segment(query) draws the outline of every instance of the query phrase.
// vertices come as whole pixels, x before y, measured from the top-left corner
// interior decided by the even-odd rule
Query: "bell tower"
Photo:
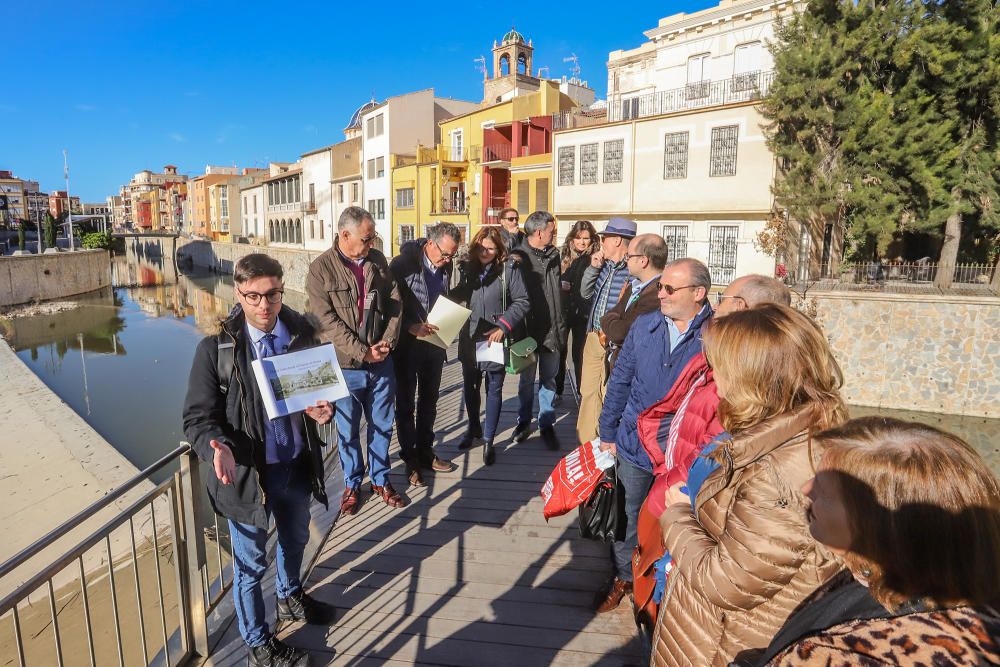
[[[533,46],[531,40],[526,40],[522,34],[512,27],[499,42],[495,41],[492,48],[493,58],[493,76],[484,83],[484,97],[483,104],[492,104],[503,101],[522,93],[538,91],[541,83],[532,73]]]

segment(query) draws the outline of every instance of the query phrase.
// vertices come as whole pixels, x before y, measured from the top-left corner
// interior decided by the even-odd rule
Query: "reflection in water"
[[[7,327],[6,336],[20,358],[65,402],[140,469],[175,448],[183,438],[181,415],[191,361],[198,342],[204,335],[215,332],[219,319],[227,315],[235,303],[231,278],[209,274],[187,276],[179,273],[172,260],[155,251],[155,243],[129,244],[124,255],[112,257],[113,288],[77,298],[79,309],[15,320]],[[305,296],[287,291],[287,302],[298,309],[304,306]]]
[[[177,446],[183,438],[181,416],[188,375],[196,344],[204,335],[215,333],[219,319],[226,316],[235,303],[231,277],[211,274],[185,275],[180,272],[156,240],[142,243],[130,242],[124,255],[112,258],[113,287],[76,300],[83,305],[75,310],[15,320],[6,335],[21,359],[57,394],[134,464],[143,468]],[[1000,471],[1000,453],[996,435],[1000,430],[1000,420],[852,407],[854,417],[875,412],[931,423],[964,437],[983,455],[994,471]],[[302,292],[285,291],[285,302],[291,307],[304,312],[307,300]]]

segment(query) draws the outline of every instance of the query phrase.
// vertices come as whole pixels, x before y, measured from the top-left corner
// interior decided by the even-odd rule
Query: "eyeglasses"
[[[695,285],[691,285],[676,287],[674,287],[668,284],[664,284],[660,282],[656,282],[657,290],[658,294],[661,290],[664,291],[669,295],[672,295],[677,292],[684,289],[697,288],[701,286]]]
[[[370,245],[374,243],[379,237],[379,233],[375,232],[367,237],[359,237],[360,241],[366,245]]]
[[[744,302],[744,304],[748,305],[745,298],[741,296],[737,295],[725,295],[721,292],[717,293],[715,301],[717,305],[721,305],[723,300],[727,298],[738,299]]]
[[[504,217],[503,220],[510,222],[517,222],[519,221],[519,217],[515,216],[513,217]]]
[[[442,249],[438,242],[432,239],[432,241],[443,259],[449,260],[453,259],[456,255],[457,251],[453,253],[445,253]]]
[[[259,304],[262,298],[266,299],[269,304],[276,304],[281,302],[283,297],[283,291],[282,289],[270,291],[264,294],[253,292],[244,292],[237,287],[236,289],[243,298],[250,304],[255,306]]]
[[[645,255],[643,254],[626,254],[624,258],[626,262],[633,258],[640,257],[645,257]],[[668,293],[673,293],[669,291],[668,291]]]

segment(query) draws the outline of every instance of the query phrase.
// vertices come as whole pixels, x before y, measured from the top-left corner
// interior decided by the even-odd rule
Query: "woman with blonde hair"
[[[816,435],[816,442],[825,450],[816,474],[803,489],[808,498],[807,516],[812,537],[842,558],[847,568],[822,587],[788,621],[757,665],[773,658],[774,665],[857,664],[1000,665],[1000,486],[980,456],[963,440],[930,426],[879,417],[865,417]]]
[[[662,517],[663,543],[673,562],[653,638],[652,662],[656,665],[725,665],[747,649],[763,650],[799,603],[841,568],[831,552],[811,539],[805,519],[806,500],[800,488],[812,475],[820,454],[811,434],[844,423],[847,413],[839,392],[843,375],[820,328],[804,314],[785,306],[767,305],[718,318],[703,333],[704,353],[712,368],[719,398],[719,418],[726,431],[692,465],[684,491],[679,483],[667,489]]]

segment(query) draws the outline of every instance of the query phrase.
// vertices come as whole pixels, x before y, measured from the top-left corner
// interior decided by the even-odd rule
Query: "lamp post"
[[[72,208],[69,188],[68,159],[67,151],[64,148],[64,174],[66,186],[67,209],[68,213],[67,219],[68,223],[69,246],[71,251],[75,250],[74,236],[73,232],[72,215]]]

